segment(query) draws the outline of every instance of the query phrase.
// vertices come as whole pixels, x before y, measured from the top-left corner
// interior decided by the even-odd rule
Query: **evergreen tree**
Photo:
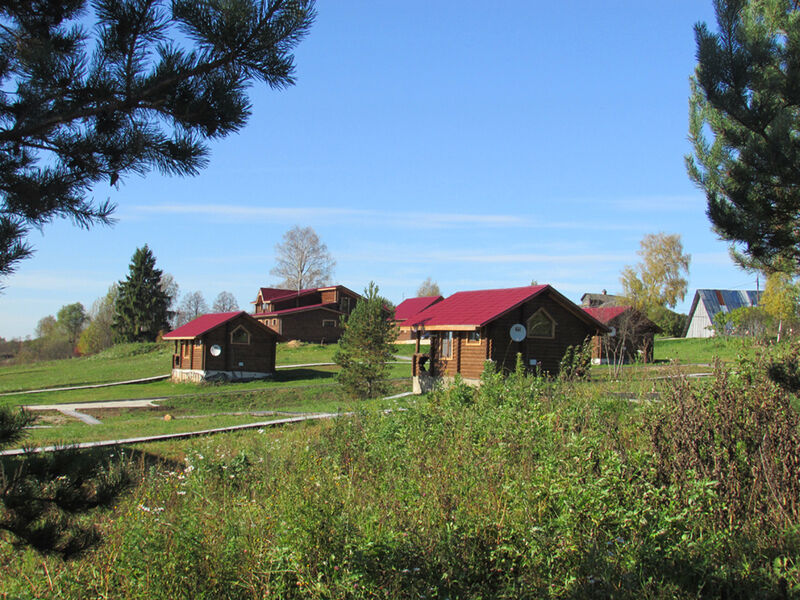
[[[111,222],[114,207],[109,201],[97,203],[90,198],[91,189],[101,181],[115,185],[128,174],[141,174],[155,168],[165,174],[194,175],[209,161],[206,141],[224,137],[243,128],[250,114],[249,85],[257,81],[278,90],[294,83],[292,51],[307,32],[314,17],[314,0],[237,0],[233,1],[157,0],[50,0],[0,3],[0,239],[0,278],[14,271],[16,263],[31,254],[27,233],[57,218],[68,218],[82,227]]]
[[[13,534],[15,543],[19,545],[29,545],[44,554],[58,554],[67,559],[76,555],[99,542],[99,533],[95,527],[79,518],[81,514],[98,507],[109,507],[130,483],[130,474],[126,463],[110,463],[102,451],[81,452],[74,449],[65,449],[57,452],[0,457],[0,530]],[[0,449],[19,443],[25,435],[25,428],[36,420],[30,413],[6,407],[0,407]]]
[[[125,280],[119,282],[119,288],[115,307],[114,330],[117,341],[126,342],[154,341],[160,332],[168,328],[168,313],[169,299],[161,286],[162,271],[155,267],[155,258],[146,244],[134,253],[129,269],[129,273]]]
[[[689,177],[705,191],[708,204],[707,212],[717,234],[744,250],[746,260],[773,270],[780,269],[773,263],[789,260],[794,271],[800,268],[800,151],[800,110],[800,13],[796,0],[715,0],[718,33],[713,33],[704,22],[695,26],[698,63],[692,82],[690,101],[690,137],[695,152],[686,158]]]
[[[393,349],[392,344],[397,336],[397,330],[392,324],[394,310],[387,310],[387,303],[378,294],[378,287],[371,281],[364,294],[364,298],[359,300],[348,318],[342,317],[343,332],[333,359],[342,368],[337,376],[337,380],[351,396],[362,399],[375,397],[385,392],[388,388],[386,380],[389,370],[388,363],[392,357]]]

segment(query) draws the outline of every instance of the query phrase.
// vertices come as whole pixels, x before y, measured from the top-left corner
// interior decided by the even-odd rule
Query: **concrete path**
[[[99,425],[103,423],[101,421],[89,415],[75,411],[75,410],[66,409],[58,409],[60,413],[77,419],[89,425]]]
[[[24,409],[29,411],[54,410],[60,411],[65,410],[79,410],[96,409],[119,408],[141,408],[157,406],[153,402],[165,399],[163,398],[153,398],[149,399],[116,400],[91,402],[60,404],[38,405],[31,405],[23,406]]]
[[[34,405],[23,406],[22,408],[29,411],[46,411],[50,410],[57,411],[66,416],[77,419],[89,425],[99,425],[103,422],[90,415],[80,412],[80,410],[95,409],[120,408],[143,408],[156,406],[153,402],[161,399],[146,399],[140,400],[103,401],[66,404]]]

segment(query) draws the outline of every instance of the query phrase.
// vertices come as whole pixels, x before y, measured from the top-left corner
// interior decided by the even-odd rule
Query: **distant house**
[[[661,328],[639,311],[631,306],[602,306],[594,308],[584,307],[583,310],[609,328],[608,335],[593,337],[592,354],[592,359],[595,364],[604,364],[608,362],[621,363],[631,362],[638,359],[648,363],[653,361],[654,335],[661,332]]]
[[[171,340],[175,343],[172,364],[172,381],[237,380],[247,380],[268,377],[275,373],[276,344],[280,336],[244,311],[208,314],[199,317],[163,336],[164,340]]]
[[[593,293],[585,293],[581,298],[581,306],[593,308],[607,306],[616,306],[624,304],[624,298],[621,296],[608,294],[606,290],[602,290],[601,294]]]
[[[406,299],[397,306],[395,310],[395,323],[398,328],[401,328],[397,340],[399,342],[414,342],[414,337],[410,328],[402,329],[403,326],[409,318],[426,309],[434,304],[443,300],[443,296],[425,296]]]
[[[684,337],[691,338],[705,338],[714,336],[713,326],[716,315],[721,312],[726,313],[739,308],[757,306],[761,296],[761,292],[756,291],[697,289],[691,307],[687,326]]]
[[[341,285],[295,291],[278,288],[260,288],[254,303],[253,317],[269,327],[286,339],[315,343],[336,343],[343,332],[339,322],[342,316],[349,316],[361,296]]]
[[[429,333],[431,342],[429,354],[419,354],[419,344],[411,366],[415,392],[425,391],[437,379],[450,380],[458,373],[466,382],[477,383],[487,361],[491,360],[504,370],[513,370],[518,352],[527,367],[553,373],[557,371],[568,346],[581,344],[588,338],[606,332],[608,328],[547,284],[516,288],[458,292],[407,319],[401,329],[410,329],[418,341],[424,333]]]

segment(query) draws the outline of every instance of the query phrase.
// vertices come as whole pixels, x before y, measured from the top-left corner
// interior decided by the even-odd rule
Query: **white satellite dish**
[[[612,326],[611,328],[610,326],[609,337],[615,337],[617,332],[616,328]]]
[[[527,332],[525,326],[518,323],[511,326],[510,331],[510,336],[513,342],[520,342],[524,340]]]
[[[222,350],[221,346],[215,344],[211,346],[210,350],[210,354],[215,357],[221,356]]]

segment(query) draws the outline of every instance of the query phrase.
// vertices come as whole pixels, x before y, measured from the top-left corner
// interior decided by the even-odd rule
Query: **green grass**
[[[355,402],[345,396],[338,386],[315,386],[210,396],[188,396],[160,401],[157,406],[138,409],[97,409],[80,411],[102,420],[102,425],[89,425],[55,411],[43,412],[36,423],[50,427],[30,429],[24,442],[37,446],[74,443],[186,432],[273,420],[292,415],[282,413],[302,413],[345,412],[365,408],[376,409],[391,406],[403,406],[415,399],[384,401],[379,399],[361,402]],[[398,381],[392,384],[393,393],[410,391],[410,382]],[[252,414],[272,410],[274,415]],[[168,414],[172,419],[164,420]]]
[[[168,374],[171,368],[172,343],[161,343],[159,344],[124,344],[115,346],[99,354],[85,357],[6,366],[0,367],[0,392],[95,384],[149,377]]]
[[[18,365],[0,366],[0,393],[7,392],[107,383],[169,374],[171,369],[172,343],[155,344],[126,344],[118,345],[96,355],[85,357]],[[336,345],[303,344],[294,348],[283,342],[277,346],[276,366],[301,364],[332,363]],[[184,388],[163,384],[149,389],[154,391],[136,391],[131,387],[121,395],[117,392],[83,392],[93,399],[132,398],[179,393]],[[396,353],[403,356],[411,356],[414,346],[397,344]],[[280,370],[275,380],[281,380]]]
[[[725,338],[713,337],[711,338],[655,339],[654,357],[655,361],[678,361],[684,364],[711,364],[717,358],[726,363],[736,359],[739,354],[750,352],[754,343],[751,338]]]
[[[796,598],[800,592],[797,489],[763,487],[765,456],[749,445],[779,430],[750,431],[740,426],[756,414],[779,427],[791,422],[783,412],[768,412],[775,388],[762,380],[759,388],[733,410],[709,402],[703,410],[691,410],[685,423],[672,402],[633,403],[610,395],[624,384],[568,385],[516,375],[505,380],[490,377],[479,391],[461,385],[415,400],[414,409],[383,416],[369,403],[354,418],[141,446],[140,483],[109,512],[94,515],[104,534],[104,545],[69,564],[0,543],[0,588],[13,597],[121,597],[134,599],[255,598],[554,598]],[[694,427],[705,435],[742,436],[695,456]],[[712,479],[682,468],[690,458],[714,467],[716,459],[733,460]],[[767,465],[778,455],[798,463],[797,439],[787,437],[786,447],[764,446]],[[744,380],[720,378],[709,388],[717,402],[731,389],[743,392]],[[249,398],[227,398],[225,409],[270,401],[254,394]],[[220,410],[221,397],[201,408],[191,399],[171,409]],[[694,393],[676,382],[673,391],[685,400]],[[782,477],[797,484],[793,471],[784,469]],[[731,520],[730,506],[744,509]]]

